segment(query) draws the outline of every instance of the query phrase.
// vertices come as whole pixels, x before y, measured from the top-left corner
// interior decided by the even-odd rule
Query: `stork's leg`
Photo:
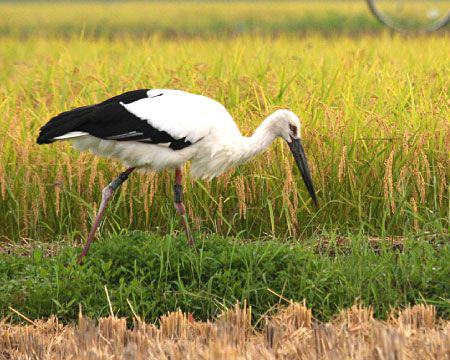
[[[115,190],[120,187],[122,183],[128,179],[129,175],[135,168],[131,167],[119,175],[119,176],[103,189],[102,194],[102,198],[100,206],[96,217],[93,224],[85,245],[82,252],[78,258],[78,263],[81,263],[84,257],[86,256],[90,246],[94,238],[96,231],[100,224],[102,218],[107,207],[107,205]]]
[[[182,174],[181,169],[176,169],[175,172],[174,198],[174,204],[178,214],[181,216],[181,222],[187,237],[189,246],[194,246],[194,240],[191,233],[186,212],[185,207],[183,203],[182,178]]]

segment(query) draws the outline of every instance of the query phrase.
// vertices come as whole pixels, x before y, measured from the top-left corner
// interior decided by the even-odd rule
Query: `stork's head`
[[[287,142],[296,162],[309,193],[315,205],[318,206],[314,188],[311,177],[305,153],[301,142],[300,133],[301,126],[300,121],[296,114],[288,110],[278,110],[269,116],[270,127],[272,132],[277,136],[282,138]]]
[[[299,119],[296,114],[291,111],[283,109],[279,109],[281,110],[277,110],[269,116],[270,122],[271,131],[277,136],[283,138],[285,141],[290,142],[292,138],[300,138],[300,131],[301,125]]]

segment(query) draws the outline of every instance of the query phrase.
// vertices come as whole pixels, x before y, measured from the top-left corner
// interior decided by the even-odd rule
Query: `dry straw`
[[[44,359],[53,360],[65,358],[76,359],[261,359],[389,359],[413,359],[434,360],[447,359],[450,348],[450,325],[448,321],[437,320],[434,306],[420,305],[398,311],[392,311],[388,322],[373,319],[373,309],[356,305],[347,311],[343,311],[330,323],[321,323],[313,320],[311,312],[303,303],[292,303],[286,308],[282,308],[271,316],[266,316],[266,321],[262,329],[253,329],[251,322],[251,311],[249,307],[236,305],[222,314],[215,322],[205,322],[195,321],[194,317],[179,310],[163,316],[159,319],[159,327],[142,322],[137,316],[133,328],[128,328],[126,319],[113,316],[99,319],[97,323],[85,317],[80,313],[77,325],[62,325],[56,317],[34,321],[19,313],[15,312],[29,324],[23,325],[12,325],[6,319],[0,322],[0,357],[7,359]]]

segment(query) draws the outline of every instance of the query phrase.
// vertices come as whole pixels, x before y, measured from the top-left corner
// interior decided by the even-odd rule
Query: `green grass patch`
[[[252,307],[255,320],[284,300],[268,291],[271,289],[285,298],[297,301],[305,299],[307,304],[314,309],[314,316],[322,320],[327,320],[343,308],[349,307],[357,301],[374,307],[375,316],[381,318],[386,316],[390,308],[425,302],[436,306],[441,317],[449,318],[449,275],[450,245],[445,243],[405,240],[402,250],[395,249],[383,243],[375,249],[364,236],[355,236],[345,245],[338,245],[332,239],[325,245],[294,243],[281,243],[274,241],[247,242],[214,236],[198,238],[196,248],[189,248],[184,238],[160,237],[141,232],[134,232],[95,243],[85,263],[81,266],[76,265],[76,255],[80,249],[65,248],[55,257],[44,257],[40,249],[28,257],[0,254],[0,317],[12,314],[8,307],[12,307],[33,319],[55,314],[64,321],[76,320],[80,303],[84,314],[95,318],[108,315],[109,309],[104,287],[107,286],[113,309],[121,316],[132,317],[127,298],[137,313],[148,321],[153,321],[159,316],[178,307],[200,319],[211,318],[223,309],[245,299]]]

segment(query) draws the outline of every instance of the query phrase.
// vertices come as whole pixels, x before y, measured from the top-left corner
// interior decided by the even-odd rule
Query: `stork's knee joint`
[[[110,183],[109,185],[105,187],[102,191],[102,197],[105,198],[109,198],[113,193],[115,189],[113,188],[112,187]]]
[[[177,204],[179,204],[183,202],[182,184],[175,184],[174,187],[174,202]]]
[[[122,173],[114,180],[109,184],[109,186],[112,190],[116,190],[120,185],[128,179],[129,175],[129,173],[125,172],[123,173]]]

